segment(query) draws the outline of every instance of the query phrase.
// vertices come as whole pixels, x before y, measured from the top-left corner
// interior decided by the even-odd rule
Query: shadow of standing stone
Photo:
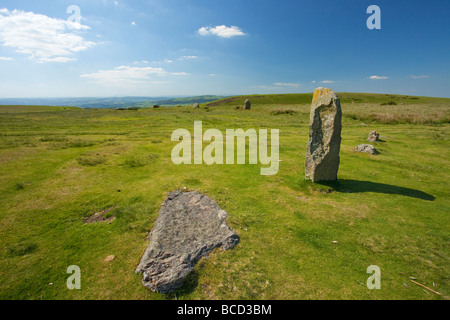
[[[339,179],[340,180],[329,182],[323,182],[319,184],[328,186],[334,189],[335,191],[343,193],[366,193],[366,192],[405,196],[418,199],[429,201],[435,201],[435,196],[429,194],[419,190],[408,188],[392,185],[367,181]]]
[[[175,191],[168,194],[162,206],[155,224],[150,235],[150,243],[143,256],[137,268],[135,273],[143,273],[143,285],[154,291],[162,293],[170,293],[181,287],[186,277],[194,270],[195,264],[200,258],[208,256],[210,252],[219,247],[225,250],[231,249],[239,243],[239,237],[228,225],[226,221],[228,213],[220,208],[217,203],[208,197],[197,192],[187,192]]]
[[[335,93],[330,89],[319,87],[314,92],[310,115],[310,122],[309,139],[305,164],[305,173],[306,179],[316,182],[321,181],[333,181],[337,179],[337,174],[339,167],[340,158],[339,156],[341,140],[342,120],[342,112],[340,102]]]

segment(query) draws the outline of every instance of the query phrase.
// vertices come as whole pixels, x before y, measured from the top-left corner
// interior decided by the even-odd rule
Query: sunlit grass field
[[[213,106],[146,109],[135,111],[103,110],[30,106],[0,106],[0,299],[444,299],[450,295],[449,268],[450,207],[449,192],[450,167],[449,134],[450,99],[407,98],[370,95],[342,94],[343,125],[339,181],[331,184],[313,184],[304,180],[304,160],[308,139],[309,95],[254,98],[251,111],[234,109],[245,101],[245,96]],[[202,259],[177,294],[165,295],[151,292],[141,284],[141,276],[133,273],[148,243],[148,237],[166,193],[184,188],[205,193],[229,213],[228,223],[239,234],[240,244],[230,251],[217,250],[207,259]],[[203,121],[203,129],[280,129],[280,169],[276,176],[260,176],[261,165],[173,165],[170,151],[177,143],[170,140],[174,129],[183,128],[193,132],[194,121]],[[377,129],[384,141],[375,143],[380,155],[356,154],[352,148],[367,141],[368,133]],[[81,290],[68,290],[66,268],[74,264],[81,268]],[[366,285],[370,264],[381,267],[381,290],[369,290]],[[84,218],[109,208],[116,219],[110,223],[84,224]],[[411,282],[410,277],[441,294],[437,295]],[[112,254],[116,258],[108,263],[103,260]],[[392,101],[397,103],[380,105]]]

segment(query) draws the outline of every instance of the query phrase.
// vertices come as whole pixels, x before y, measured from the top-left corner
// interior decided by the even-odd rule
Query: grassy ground
[[[450,126],[447,119],[450,109],[449,99],[428,99],[423,103],[380,106],[386,100],[368,101],[364,97],[353,94],[354,101],[342,102],[344,114],[339,182],[327,185],[313,184],[304,180],[304,159],[308,137],[309,103],[291,101],[291,97],[273,104],[253,102],[252,111],[235,110],[232,106],[237,103],[195,110],[187,107],[127,111],[40,107],[0,107],[0,299],[172,299],[176,296],[153,293],[141,285],[141,277],[133,273],[148,243],[147,237],[167,192],[182,188],[199,191],[211,197],[230,214],[229,223],[239,234],[241,241],[237,247],[227,252],[217,251],[197,264],[196,270],[177,293],[177,299],[441,299],[450,295],[449,268],[449,194],[450,164],[449,142]],[[260,176],[260,165],[173,165],[169,156],[176,143],[169,140],[174,129],[183,128],[193,131],[194,121],[202,120],[204,129],[271,128],[280,129],[280,170],[276,176]],[[365,142],[370,130],[376,130],[385,138],[375,146],[382,153],[376,156],[353,153],[353,147]],[[70,291],[66,287],[68,265],[78,265],[81,269],[82,289]],[[381,290],[367,290],[368,265],[378,265],[382,271]],[[116,219],[110,223],[84,224],[83,218],[110,208]],[[404,114],[433,117],[434,121],[409,121]],[[376,112],[397,115],[395,123],[388,119],[369,117]],[[437,296],[410,282],[409,277],[441,293]],[[117,256],[110,262],[103,261],[109,255]]]

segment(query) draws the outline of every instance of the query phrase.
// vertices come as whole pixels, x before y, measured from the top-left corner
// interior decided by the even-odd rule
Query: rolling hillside
[[[341,103],[375,103],[380,104],[394,102],[397,104],[415,104],[438,103],[450,103],[450,98],[441,98],[427,97],[411,96],[387,94],[359,93],[354,93],[340,92],[342,93],[337,93]],[[206,106],[222,106],[231,105],[233,106],[242,104],[245,99],[249,99],[254,104],[262,105],[275,104],[285,105],[286,104],[310,104],[312,100],[312,93],[302,93],[300,94],[276,94],[254,95],[245,95],[230,97],[207,103]]]
[[[342,299],[446,299],[450,295],[448,253],[450,199],[448,190],[449,170],[449,129],[450,99],[422,98],[416,99],[385,95],[340,94],[344,116],[338,181],[333,185],[313,184],[304,179],[304,160],[308,140],[310,95],[251,96],[252,110],[243,110],[232,107],[243,103],[244,96],[236,97],[217,107],[146,108],[137,110],[90,109],[32,106],[0,106],[0,271],[0,299]],[[175,190],[196,190],[212,198],[229,214],[228,223],[240,236],[240,244],[231,251],[212,253],[208,259],[202,259],[176,295],[165,295],[151,292],[141,284],[142,276],[133,273],[148,243],[148,236],[167,193]],[[261,165],[174,165],[170,155],[177,142],[171,141],[171,134],[178,128],[192,129],[194,121],[203,121],[204,130],[214,128],[222,132],[230,128],[255,129],[280,129],[280,170],[275,176],[260,176]],[[353,152],[355,145],[366,143],[370,130],[377,130],[384,138],[374,146],[381,152],[377,156]],[[378,265],[382,271],[382,290],[366,290],[368,265]],[[67,290],[67,269],[69,265],[78,265],[82,271],[82,290]],[[86,224],[85,219],[106,211],[115,220],[103,223]],[[411,282],[409,276],[443,295],[430,294]],[[350,103],[352,98],[377,103]],[[394,98],[398,105],[380,105]],[[111,255],[116,257],[111,261],[104,260]],[[403,104],[412,99],[416,104]]]

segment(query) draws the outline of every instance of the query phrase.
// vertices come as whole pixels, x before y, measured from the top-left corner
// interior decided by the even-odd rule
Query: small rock
[[[251,108],[251,103],[248,98],[247,100],[246,98],[244,106],[245,110],[250,110]]]
[[[357,152],[368,153],[374,155],[379,154],[379,153],[375,148],[373,145],[365,144],[361,144],[354,148],[354,151]]]
[[[111,255],[107,256],[104,260],[104,262],[109,262],[115,259],[115,255]]]
[[[375,142],[379,141],[379,137],[380,135],[375,131],[371,131],[368,137],[368,141],[371,142]]]
[[[192,108],[198,108],[201,106],[197,103],[195,103]]]
[[[336,241],[332,241],[333,244],[338,244],[340,242]]]

